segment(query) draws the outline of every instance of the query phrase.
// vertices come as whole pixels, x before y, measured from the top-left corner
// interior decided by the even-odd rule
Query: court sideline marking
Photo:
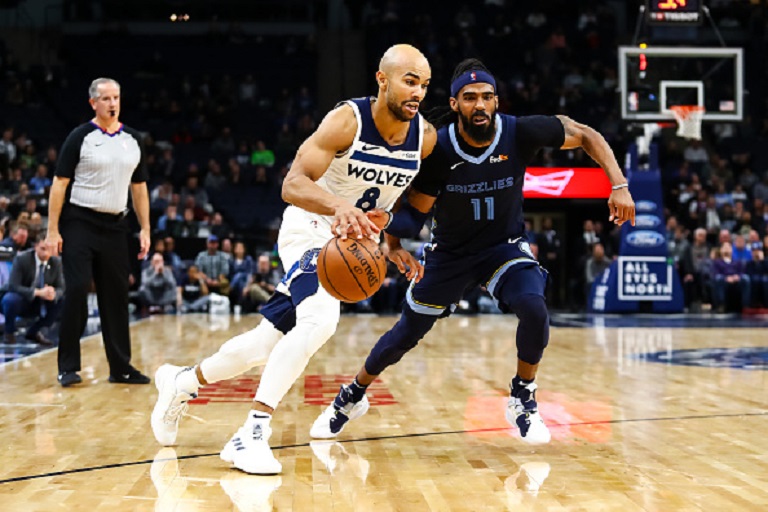
[[[612,420],[588,422],[579,422],[563,424],[549,424],[549,428],[573,427],[595,425],[665,421],[670,421],[740,417],[753,417],[768,416],[768,410],[763,412],[680,416],[672,417],[646,418]],[[146,460],[109,464],[33,475],[21,476],[0,480],[0,485],[4,484],[79,473],[133,466],[152,464],[155,460]],[[416,433],[341,440],[332,440],[337,443],[353,443],[397,439],[415,438],[442,435],[466,434],[509,430],[513,428],[508,426],[504,427],[436,432]],[[218,456],[219,452],[211,453],[186,455],[178,456],[175,460],[185,460]],[[271,447],[275,450],[309,447],[310,442]],[[330,442],[331,440],[316,440],[320,442]],[[173,460],[171,459],[158,459],[162,460]]]

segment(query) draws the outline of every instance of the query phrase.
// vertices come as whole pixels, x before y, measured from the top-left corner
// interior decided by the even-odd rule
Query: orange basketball
[[[331,295],[341,301],[353,303],[366,299],[375,293],[380,287],[386,274],[386,263],[385,258],[377,243],[368,238],[360,240],[351,238],[344,240],[337,238],[333,238],[322,248],[318,256],[317,272],[319,281],[325,290]]]

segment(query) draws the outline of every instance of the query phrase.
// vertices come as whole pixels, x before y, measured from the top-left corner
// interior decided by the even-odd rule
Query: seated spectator
[[[592,256],[587,261],[585,269],[586,293],[588,298],[593,282],[601,276],[604,271],[610,267],[611,261],[605,257],[604,245],[600,243],[595,243],[592,249]]]
[[[150,313],[173,310],[172,309],[177,300],[177,285],[176,280],[171,269],[165,266],[163,255],[159,252],[155,252],[151,259],[151,265],[142,272],[142,279],[139,291],[139,299],[142,305],[142,309],[147,308]]]
[[[181,224],[182,218],[178,214],[176,205],[167,205],[165,214],[158,219],[157,226],[158,233],[173,233],[176,229],[176,224]]]
[[[219,212],[215,212],[213,215],[209,226],[210,232],[221,240],[232,237],[234,233],[230,226],[223,220],[223,215]]]
[[[745,272],[749,276],[752,289],[752,304],[761,303],[763,308],[768,308],[768,260],[765,260],[763,249],[754,249],[752,252],[752,259],[746,263]]]
[[[230,284],[230,301],[231,305],[241,304],[244,289],[247,283],[249,278],[254,272],[254,263],[252,257],[246,254],[246,249],[245,245],[241,240],[235,243],[233,251],[233,257],[230,263],[230,272],[229,276]]]
[[[174,229],[165,233],[177,238],[191,238],[199,236],[199,231],[200,225],[195,219],[194,209],[190,208],[184,208],[183,221],[175,225]]]
[[[688,245],[681,259],[679,268],[683,286],[686,307],[691,308],[696,311],[700,310],[701,305],[705,298],[704,290],[708,284],[709,275],[707,273],[709,262],[709,248],[706,241],[706,230],[702,228],[695,229],[693,243]]]
[[[219,136],[215,138],[211,145],[211,151],[218,154],[227,155],[235,154],[235,142],[232,136],[230,127],[224,126]]]
[[[260,255],[257,260],[255,271],[250,275],[242,293],[245,300],[244,310],[249,311],[254,311],[259,309],[261,305],[265,304],[274,292],[276,287],[280,282],[282,278],[280,271],[276,268],[272,268],[269,255],[265,253]]]
[[[33,214],[37,212],[37,199],[36,199],[32,197],[28,197],[26,201],[24,209],[22,211],[27,213],[31,216]]]
[[[10,204],[10,200],[7,196],[3,195],[4,196],[0,196],[0,224],[5,224],[12,216],[8,209]]]
[[[27,249],[28,237],[28,229],[26,224],[20,222],[16,222],[11,229],[10,235],[0,242],[0,246],[9,247],[18,252]]]
[[[227,258],[230,264],[230,268],[231,270],[232,261],[234,256],[232,242],[230,238],[222,238],[221,241],[221,251]]]
[[[27,223],[29,239],[36,240],[43,230],[43,220],[41,215],[39,212],[35,212],[30,215]]]
[[[168,206],[171,202],[173,197],[173,187],[172,183],[169,179],[165,179],[162,183],[156,186],[152,191],[150,197],[150,206],[151,210],[159,212],[162,211],[166,211]]]
[[[219,251],[219,240],[217,236],[212,234],[208,236],[207,245],[207,250],[201,252],[196,256],[195,263],[203,277],[210,292],[223,295],[227,295],[229,290],[229,261],[227,257],[223,252]]]
[[[227,180],[226,176],[223,175],[220,164],[215,159],[210,159],[208,166],[208,171],[204,180],[204,188],[209,191],[218,191],[226,184]]]
[[[727,293],[732,290],[738,293],[741,298],[741,308],[750,306],[751,291],[749,277],[744,273],[745,267],[743,262],[733,260],[733,252],[732,245],[728,242],[724,242],[720,248],[720,254],[713,262],[711,288],[712,286],[712,297],[713,305],[718,312],[724,312],[726,308],[726,303]]]
[[[266,148],[266,145],[263,140],[257,140],[255,148],[251,156],[251,165],[256,166],[273,167],[275,163],[275,157],[273,151]]]
[[[172,268],[178,282],[180,280],[183,269],[183,263],[180,257],[175,251],[175,239],[171,236],[166,236],[164,239],[164,249],[163,254],[166,265]]]
[[[747,247],[750,251],[761,250],[765,249],[763,242],[760,240],[760,236],[757,230],[753,229],[749,231],[747,243]]]
[[[46,194],[52,183],[51,179],[48,176],[48,167],[44,164],[39,164],[37,168],[35,176],[31,178],[29,183],[32,193],[37,194]]]
[[[733,260],[736,261],[746,262],[752,260],[752,256],[751,251],[749,247],[747,247],[745,239],[743,235],[739,234],[734,237],[732,253]]]
[[[209,199],[205,189],[199,186],[199,178],[196,176],[189,176],[186,182],[186,186],[182,187],[181,192],[181,201],[184,206],[187,207],[191,206],[196,208],[199,207],[205,211],[207,211],[209,203]],[[194,198],[194,203],[189,203],[188,198]],[[202,219],[196,218],[197,221]]]
[[[18,253],[13,260],[9,281],[8,291],[2,299],[2,307],[5,318],[5,343],[15,343],[16,317],[35,317],[33,324],[27,329],[26,338],[40,345],[49,346],[54,345],[39,331],[44,327],[50,327],[57,318],[61,308],[64,291],[64,283],[61,260],[57,257],[51,257],[44,238],[39,236],[33,249]]]
[[[19,185],[18,191],[13,197],[11,201],[11,205],[16,205],[17,207],[22,208],[26,205],[27,199],[29,195],[29,185],[22,181]]]
[[[196,265],[191,265],[188,269],[180,285],[177,289],[177,302],[182,312],[204,312],[208,310],[209,296],[209,291],[206,282],[205,276],[201,273]]]
[[[165,255],[164,257],[165,249],[165,242],[163,238],[157,238],[154,242],[153,249],[150,254],[159,253],[163,256],[165,262]],[[141,262],[141,266],[142,272],[147,269],[152,265],[152,260],[151,258],[145,259]],[[167,261],[165,266],[170,266]]]

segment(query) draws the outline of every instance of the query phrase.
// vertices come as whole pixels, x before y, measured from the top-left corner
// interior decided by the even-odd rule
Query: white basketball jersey
[[[364,211],[380,208],[390,210],[396,201],[418,172],[421,160],[421,150],[423,138],[423,122],[420,113],[411,121],[408,134],[404,143],[394,147],[386,143],[379,133],[374,123],[371,110],[371,98],[366,97],[346,101],[342,103],[350,106],[354,111],[357,121],[357,132],[350,148],[345,152],[336,156],[325,173],[316,183],[330,193],[343,198]],[[301,210],[321,227],[330,228],[332,217],[319,215]],[[299,216],[297,212],[286,212],[284,222],[295,222]]]

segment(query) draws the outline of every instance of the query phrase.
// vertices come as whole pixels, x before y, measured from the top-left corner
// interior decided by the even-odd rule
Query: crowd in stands
[[[135,299],[142,311],[202,310],[210,293],[228,296],[231,306],[255,312],[275,287],[281,272],[274,245],[283,204],[279,189],[298,145],[315,129],[323,113],[316,108],[316,36],[254,36],[225,30],[205,36],[153,39],[120,34],[64,37],[58,70],[24,69],[0,40],[0,234],[14,251],[28,248],[45,230],[48,191],[56,164],[57,149],[72,126],[89,118],[80,75],[114,74],[123,85],[123,120],[144,132],[155,253],[132,276]],[[501,111],[517,114],[566,114],[601,131],[620,159],[631,136],[621,127],[615,93],[617,81],[615,48],[628,37],[611,2],[537,2],[526,5],[500,0],[476,3],[449,1],[438,10],[431,3],[363,2],[352,10],[352,27],[365,29],[368,75],[372,76],[382,51],[393,43],[409,42],[423,50],[432,65],[432,83],[424,108],[447,104],[449,79],[455,64],[465,57],[480,57],[496,76]],[[660,142],[669,222],[668,243],[686,285],[686,305],[695,310],[702,302],[720,310],[737,288],[744,307],[766,304],[764,248],[768,212],[768,99],[752,95],[743,124],[705,126],[703,145],[665,136]],[[587,220],[580,238],[557,233],[546,219],[539,233],[531,233],[532,242],[557,285],[550,288],[550,303],[563,306],[557,290],[563,287],[568,304],[584,304],[585,291],[618,250],[618,232],[599,221]],[[353,310],[396,312],[406,290],[404,279],[391,266],[381,292]],[[740,2],[718,2],[731,5],[732,19],[754,43],[747,51],[764,55],[767,43],[757,11],[735,9]],[[533,166],[591,166],[595,163],[581,150],[541,152]],[[280,79],[241,66],[256,55],[259,69],[282,69]],[[748,83],[768,85],[765,66],[751,70]],[[468,310],[480,310],[482,290],[468,294]],[[106,65],[98,54],[106,40],[116,57]],[[578,273],[562,273],[566,261],[579,261]]]

